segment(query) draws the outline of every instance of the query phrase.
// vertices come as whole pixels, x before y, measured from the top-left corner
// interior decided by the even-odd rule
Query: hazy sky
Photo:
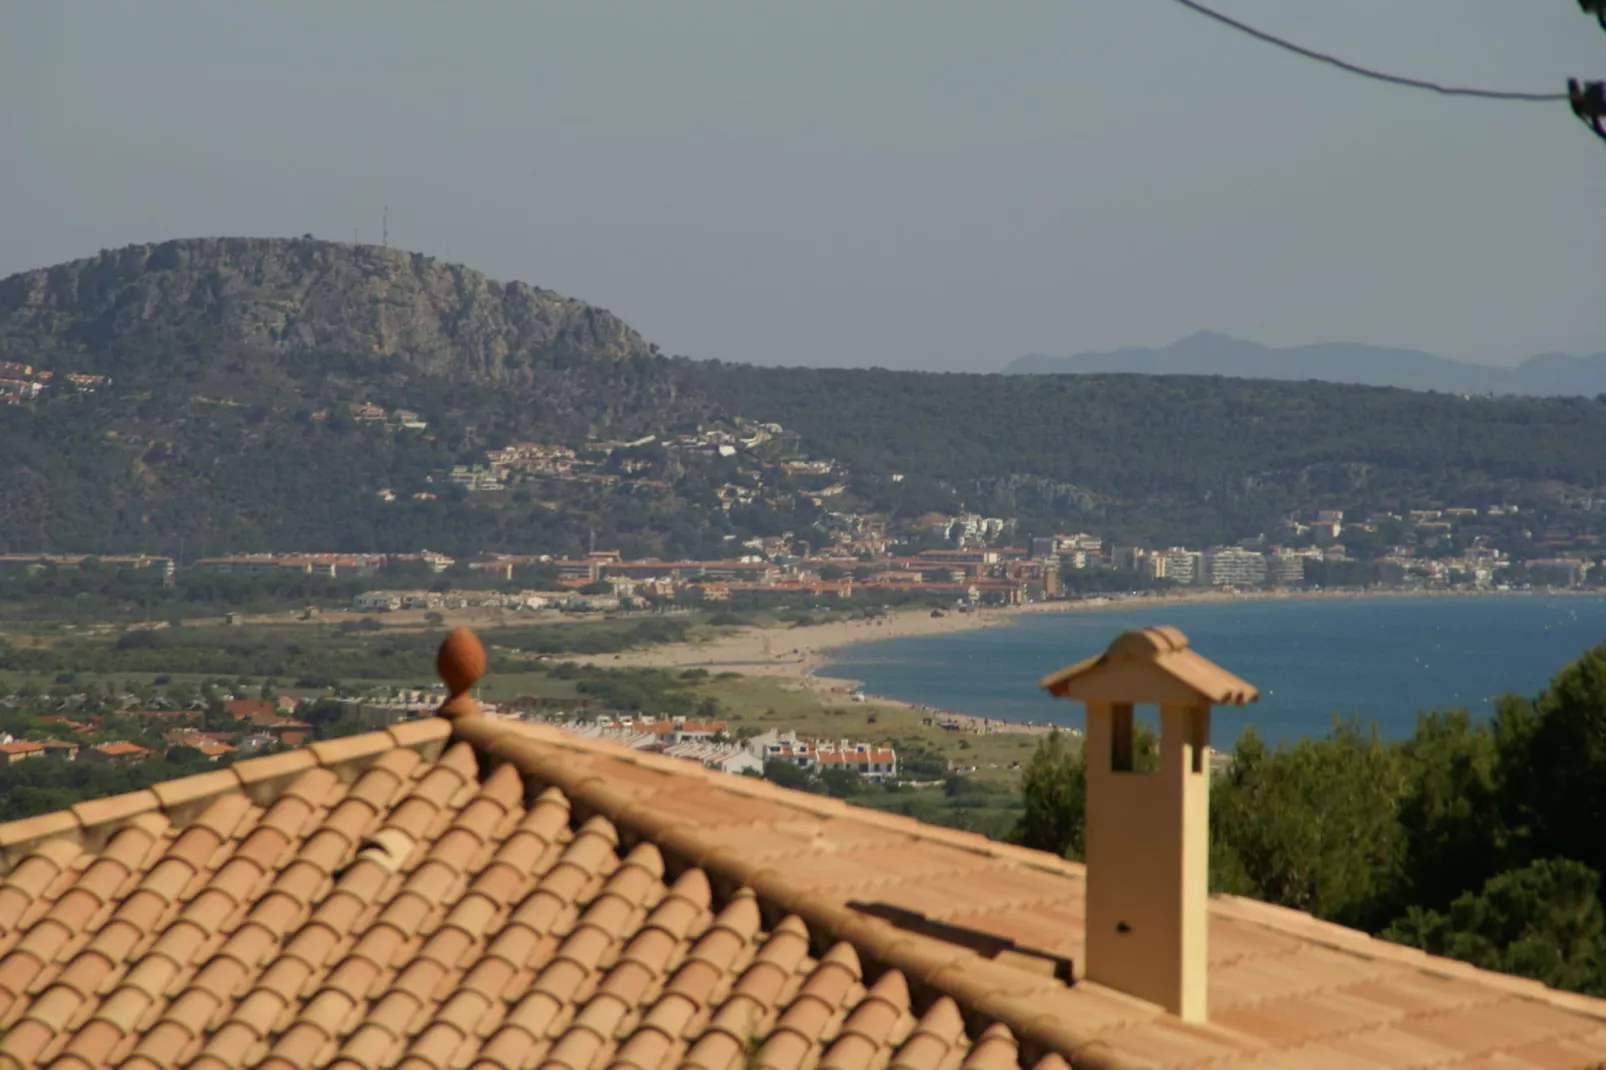
[[[618,313],[671,353],[765,363],[992,369],[1021,354],[1164,344],[1203,328],[1277,345],[1346,340],[1415,347],[1465,359],[1506,363],[1541,350],[1606,351],[1605,149],[1565,106],[1458,101],[1376,85],[1269,49],[1163,0],[883,0],[427,3],[289,0],[99,3],[0,3],[0,275],[131,243],[201,235],[301,235],[376,242],[387,202],[392,243],[584,298]],[[1606,77],[1606,35],[1569,0],[1215,0],[1221,10],[1347,58],[1414,76],[1497,88],[1561,90],[1567,76]]]

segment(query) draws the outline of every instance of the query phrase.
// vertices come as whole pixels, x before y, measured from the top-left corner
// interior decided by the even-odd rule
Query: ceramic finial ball
[[[441,645],[437,657],[437,673],[452,695],[461,695],[469,691],[484,675],[487,663],[485,650],[476,635],[467,627],[458,627],[449,633]]]

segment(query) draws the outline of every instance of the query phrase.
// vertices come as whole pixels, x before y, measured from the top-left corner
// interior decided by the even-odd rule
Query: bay
[[[1606,596],[1502,595],[1485,597],[1294,598],[1187,604],[1127,605],[1084,612],[1023,614],[1004,627],[868,643],[840,650],[821,674],[857,680],[871,694],[970,715],[1082,727],[1080,706],[1050,698],[1036,687],[1041,676],[1103,650],[1114,637],[1129,629],[1160,624],[1181,628],[1193,649],[1256,686],[1262,697],[1250,707],[1217,709],[1212,734],[1217,749],[1228,749],[1247,723],[1270,742],[1285,742],[1328,733],[1335,714],[1374,725],[1385,740],[1409,737],[1419,710],[1464,708],[1485,717],[1503,692],[1533,696],[1564,666],[1606,638]]]

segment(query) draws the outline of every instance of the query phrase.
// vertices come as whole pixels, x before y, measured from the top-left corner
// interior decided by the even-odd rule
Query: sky
[[[669,353],[764,364],[994,370],[1018,356],[1164,344],[1204,329],[1278,346],[1347,341],[1416,348],[1459,359],[1510,364],[1539,351],[1606,351],[1606,214],[1600,210],[1606,148],[1561,105],[1461,101],[1379,85],[1268,48],[1165,0],[817,0],[780,4],[733,0],[534,2],[383,0],[145,0],[0,5],[0,276],[134,243],[219,234],[378,241],[386,204],[391,243],[608,307]],[[1352,0],[1212,0],[1221,11],[1316,48],[1394,73],[1489,88],[1561,91],[1567,77],[1606,78],[1606,35],[1569,0]]]

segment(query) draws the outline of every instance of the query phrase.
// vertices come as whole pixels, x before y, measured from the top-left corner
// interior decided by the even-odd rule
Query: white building
[[[1267,559],[1263,554],[1234,547],[1223,547],[1207,551],[1204,556],[1206,582],[1210,585],[1219,587],[1226,586],[1237,588],[1257,588],[1265,585],[1267,578]]]
[[[1278,550],[1266,555],[1266,585],[1273,587],[1298,587],[1303,585],[1306,556],[1289,550]]]
[[[1078,551],[1097,555],[1102,552],[1103,541],[1100,536],[1084,533],[1076,533],[1067,535],[1063,534],[1054,536],[1057,552],[1063,555]]]
[[[847,769],[870,779],[893,779],[897,773],[897,756],[894,748],[846,741],[816,741],[801,739],[793,732],[782,733],[773,730],[743,741],[766,761],[783,761],[806,770]]]
[[[732,744],[718,744],[706,742],[686,741],[668,746],[661,752],[667,756],[696,761],[705,766],[728,774],[763,773],[763,759],[750,748]]]
[[[1202,555],[1196,551],[1192,551],[1179,547],[1174,547],[1151,554],[1149,560],[1153,562],[1154,577],[1168,579],[1179,585],[1193,585],[1203,582]]]

